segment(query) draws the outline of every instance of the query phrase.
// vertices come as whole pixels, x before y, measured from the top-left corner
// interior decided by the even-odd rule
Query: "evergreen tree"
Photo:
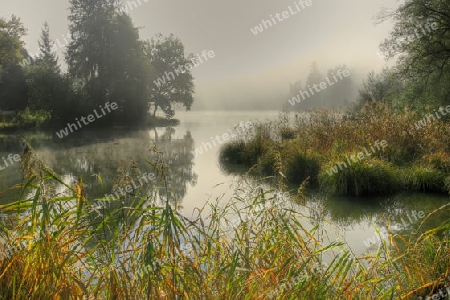
[[[47,22],[45,22],[41,33],[40,40],[38,43],[39,45],[40,52],[40,56],[38,61],[44,62],[45,63],[53,69],[58,72],[60,71],[58,64],[58,60],[55,52],[54,51],[54,43],[51,41],[50,36],[50,32],[49,27]]]
[[[49,112],[53,121],[59,121],[64,114],[64,110],[68,110],[67,100],[70,90],[70,83],[67,78],[61,74],[58,62],[50,36],[50,30],[47,22],[45,22],[43,28],[40,39],[38,42],[40,50],[39,56],[35,63],[26,68],[26,77],[28,101],[28,108],[32,111],[44,111]]]
[[[87,112],[105,103],[114,101],[118,103],[119,108],[114,114],[115,119],[124,122],[143,122],[147,114],[147,81],[149,68],[143,56],[143,46],[139,39],[138,29],[134,27],[129,15],[119,15],[116,11],[116,1],[100,0],[96,1],[88,0],[71,0],[70,16],[69,16],[72,39],[69,45],[66,57],[69,68],[69,74],[78,84],[81,95],[84,95],[81,101]],[[100,121],[106,121],[106,117]],[[113,120],[112,115],[109,120]]]
[[[304,104],[306,109],[323,108],[323,95],[322,91],[317,92],[318,88],[314,89],[314,85],[318,86],[323,79],[324,79],[323,75],[319,71],[317,63],[313,62],[311,66],[311,69],[306,81],[306,84],[304,89],[309,95],[308,99],[305,100]]]

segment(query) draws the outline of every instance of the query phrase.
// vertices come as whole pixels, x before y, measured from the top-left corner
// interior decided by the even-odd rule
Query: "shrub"
[[[414,191],[433,192],[442,192],[445,185],[444,180],[444,174],[438,170],[430,167],[426,167],[418,165],[415,165],[411,167],[403,170],[402,179],[406,188]]]
[[[269,151],[258,159],[258,172],[264,175],[274,175],[275,170],[276,156],[275,152],[273,151]]]
[[[220,154],[220,161],[223,162],[237,164],[242,164],[246,163],[245,156],[246,156],[245,151],[246,146],[244,141],[241,140],[237,141],[230,142],[221,147]]]
[[[43,124],[51,120],[51,112],[43,110],[32,111],[28,108],[24,111],[19,112],[18,117],[17,115],[17,120],[20,124],[27,125],[32,125],[36,127],[38,127]]]
[[[296,135],[296,131],[294,129],[287,127],[283,128],[280,131],[281,138],[284,140],[287,140],[294,139]]]
[[[450,173],[450,154],[445,152],[434,152],[436,153],[429,154],[422,157],[421,162],[435,169],[445,173]]]
[[[297,152],[284,159],[285,163],[283,167],[285,171],[285,176],[289,182],[298,184],[303,182],[307,177],[310,177],[312,183],[317,182],[317,178],[320,168],[319,162],[316,158],[309,155]]]
[[[232,141],[222,146],[220,153],[220,161],[226,163],[243,164],[248,166],[252,166],[258,162],[259,158],[266,154],[269,150],[273,148],[275,143],[270,136],[271,123],[264,125],[256,124],[253,129],[254,131],[252,135],[242,137],[238,140]]]
[[[257,163],[259,158],[273,147],[274,143],[270,136],[271,124],[269,123],[264,125],[258,124],[254,125],[254,135],[246,142],[245,151],[245,159],[250,166]]]
[[[362,196],[375,195],[390,194],[398,190],[399,184],[394,168],[387,162],[379,159],[374,158],[369,160],[359,161],[348,166],[329,175],[323,168],[319,176],[319,181],[322,188],[336,195]],[[334,160],[331,164],[327,165],[327,168],[332,167],[338,163]]]
[[[450,176],[447,176],[444,181],[444,191],[448,191],[450,194]]]

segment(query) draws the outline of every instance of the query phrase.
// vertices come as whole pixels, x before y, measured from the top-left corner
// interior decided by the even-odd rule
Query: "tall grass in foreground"
[[[65,183],[39,160],[29,144],[22,159],[25,179],[22,196],[17,202],[0,207],[1,211],[10,214],[9,223],[0,229],[0,299],[168,299],[396,299],[434,293],[437,287],[448,285],[450,268],[449,221],[435,229],[412,237],[393,236],[375,253],[357,258],[339,241],[323,245],[318,237],[319,225],[307,230],[304,225],[309,216],[296,212],[295,206],[278,191],[264,189],[260,186],[249,184],[243,188],[237,187],[234,197],[228,201],[218,200],[196,211],[194,218],[188,219],[180,214],[174,201],[156,202],[153,198],[137,193],[129,203],[121,199],[109,210],[85,196],[81,179],[72,186]],[[166,168],[162,157],[158,162],[150,162],[164,180]],[[65,185],[67,190],[66,194],[58,194],[57,185]],[[166,181],[165,189],[170,189],[170,182]],[[439,211],[450,209],[446,206]]]

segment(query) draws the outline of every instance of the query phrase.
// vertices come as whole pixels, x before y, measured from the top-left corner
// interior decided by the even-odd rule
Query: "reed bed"
[[[308,178],[312,184],[333,194],[354,196],[386,194],[405,190],[449,193],[450,171],[450,127],[448,121],[442,120],[433,121],[418,129],[414,124],[423,117],[412,111],[406,110],[402,112],[395,111],[382,103],[369,103],[364,106],[361,111],[349,113],[325,110],[310,111],[306,114],[295,114],[293,117],[286,113],[282,113],[277,121],[254,125],[255,130],[239,140],[228,143],[221,150],[221,162],[226,163],[237,163],[249,166],[258,165],[257,169],[261,175],[273,175],[277,173],[276,162],[281,162],[283,174],[290,183],[299,184]],[[369,154],[356,163],[349,158],[361,152]],[[375,142],[379,143],[384,140],[388,146],[375,148]],[[331,168],[339,166],[338,172],[330,172]]]

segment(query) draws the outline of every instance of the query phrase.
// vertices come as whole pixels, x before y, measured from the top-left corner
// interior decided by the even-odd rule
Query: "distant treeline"
[[[311,69],[304,86],[300,80],[290,84],[290,89],[288,99],[284,107],[289,110],[305,110],[323,108],[340,108],[346,106],[351,102],[354,102],[354,84],[352,81],[351,73],[345,65],[336,67],[328,70],[326,75],[321,74],[319,70],[316,61],[311,65]]]

